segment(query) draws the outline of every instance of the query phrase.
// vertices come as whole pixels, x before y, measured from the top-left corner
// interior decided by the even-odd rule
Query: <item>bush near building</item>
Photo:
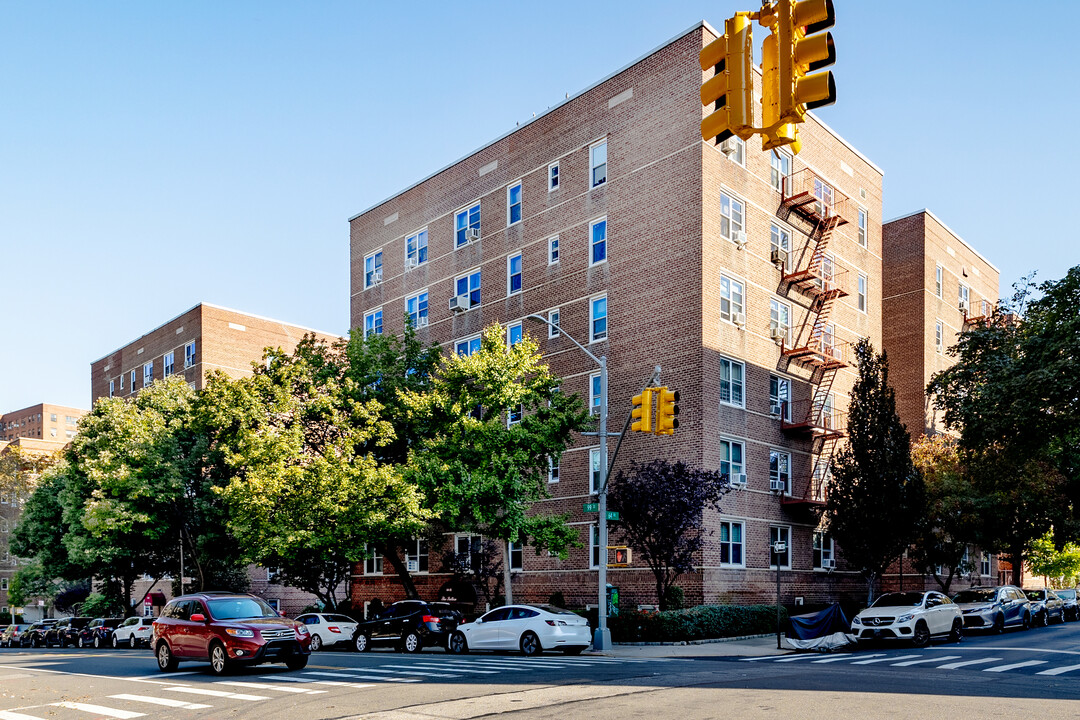
[[[618,615],[607,618],[613,642],[675,642],[736,637],[775,632],[777,620],[777,609],[775,605],[704,605],[682,610],[658,611],[623,611]],[[786,626],[788,614],[786,609],[781,608],[781,622]],[[596,613],[591,611],[589,620],[594,621]]]

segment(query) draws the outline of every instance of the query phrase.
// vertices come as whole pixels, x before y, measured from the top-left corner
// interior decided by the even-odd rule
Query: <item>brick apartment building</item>
[[[54,441],[67,442],[73,438],[77,430],[78,421],[87,410],[43,403],[23,409],[0,414],[0,440],[9,442],[21,438],[31,438]]]
[[[754,141],[701,142],[699,88],[704,78],[697,54],[717,33],[702,22],[614,74],[483,147],[350,219],[352,327],[400,334],[407,312],[424,340],[440,343],[449,352],[470,353],[485,325],[503,323],[512,339],[524,331],[536,338],[547,361],[564,380],[563,388],[598,404],[598,369],[569,340],[525,316],[543,314],[609,362],[611,427],[620,429],[632,397],[661,363],[663,384],[681,392],[680,427],[673,437],[628,436],[614,469],[663,456],[727,472],[737,487],[707,519],[709,533],[695,571],[679,580],[689,603],[774,600],[776,561],[783,570],[782,602],[820,602],[865,590],[817,521],[833,450],[844,437],[844,411],[855,376],[849,344],[864,335],[882,346],[881,170],[812,115],[800,128],[801,154],[762,152]],[[551,474],[549,510],[571,513],[583,546],[563,561],[527,550],[511,554],[515,598],[545,601],[558,590],[572,607],[595,603],[598,559],[596,515],[581,510],[594,497],[599,458],[594,438],[579,437]],[[397,580],[377,557],[356,568],[353,602],[403,597]],[[638,565],[608,571],[626,606],[656,603],[651,572]],[[422,597],[433,597],[448,577],[433,559],[416,578]],[[773,559],[767,543],[780,539],[789,543],[788,553]],[[422,561],[438,551],[417,546]],[[446,539],[462,549],[468,538]]]
[[[218,370],[234,378],[252,375],[252,363],[261,362],[266,348],[278,348],[290,353],[307,333],[329,342],[339,340],[338,336],[205,303],[201,303],[101,358],[91,363],[91,389],[94,402],[103,397],[128,397],[155,381],[173,375],[182,375],[193,389],[202,390],[209,371]],[[317,604],[317,599],[309,593],[273,582],[272,572],[252,565],[249,569],[250,590],[281,610],[296,615],[306,606]],[[171,597],[170,583],[152,588],[155,592],[162,591],[165,601]],[[147,581],[135,588],[135,594],[144,594],[151,590]]]

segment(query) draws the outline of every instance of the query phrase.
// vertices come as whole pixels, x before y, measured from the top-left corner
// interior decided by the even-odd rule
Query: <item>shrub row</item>
[[[662,611],[624,611],[608,620],[613,642],[672,642],[734,637],[775,632],[777,620],[776,606],[768,605],[735,606],[731,605],[705,605],[682,610]],[[781,626],[787,628],[788,615],[786,609],[781,608]]]

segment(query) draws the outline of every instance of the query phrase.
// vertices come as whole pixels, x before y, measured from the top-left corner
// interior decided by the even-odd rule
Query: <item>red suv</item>
[[[169,602],[158,619],[154,620],[151,644],[160,670],[164,672],[175,670],[180,660],[209,660],[214,674],[223,675],[236,665],[255,665],[266,662],[284,662],[291,671],[306,667],[309,658],[310,633],[304,624],[283,617],[262,600],[252,595],[220,592],[204,592],[181,596]]]

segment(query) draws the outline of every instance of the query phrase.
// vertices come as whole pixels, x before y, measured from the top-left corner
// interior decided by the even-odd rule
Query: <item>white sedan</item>
[[[126,647],[135,648],[141,645],[149,646],[153,630],[152,625],[154,618],[150,617],[140,617],[136,616],[128,618],[118,627],[113,631],[111,642],[112,648]]]
[[[928,646],[933,636],[947,636],[951,642],[960,642],[963,634],[963,616],[959,607],[943,594],[935,591],[922,592],[895,592],[882,595],[868,608],[860,612],[852,622],[852,631],[861,642],[878,639],[907,640],[917,647]]]
[[[341,643],[351,644],[358,624],[354,619],[343,615],[333,614],[308,613],[295,618],[299,622],[304,623],[311,634],[310,650],[315,651]]]
[[[586,619],[570,611],[550,605],[512,605],[494,609],[472,622],[461,624],[451,636],[448,646],[450,653],[460,654],[475,650],[519,650],[526,656],[535,655],[545,650],[559,650],[567,654],[579,654],[591,644],[591,633]]]

